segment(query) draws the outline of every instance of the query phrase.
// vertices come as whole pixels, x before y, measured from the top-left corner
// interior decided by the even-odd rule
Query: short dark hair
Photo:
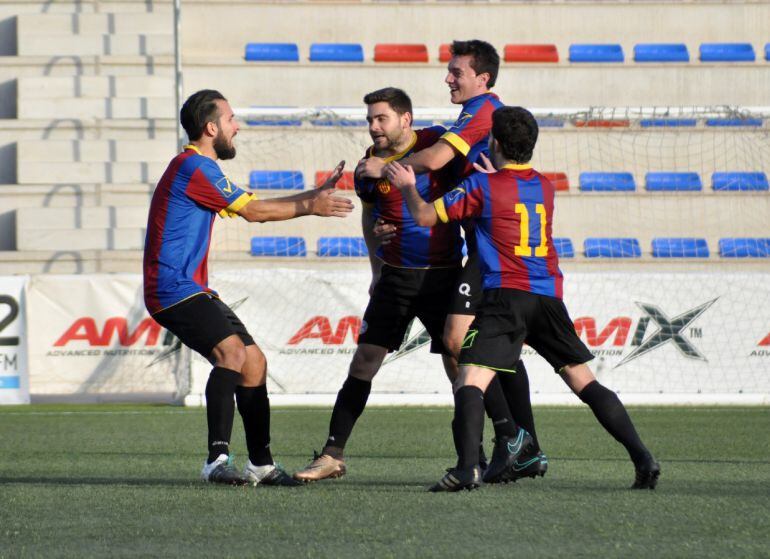
[[[492,135],[499,144],[504,157],[517,163],[526,163],[531,160],[539,131],[537,122],[532,113],[521,107],[504,106],[495,110],[492,115]]]
[[[215,122],[221,117],[216,102],[216,100],[227,100],[221,93],[215,90],[200,90],[189,97],[185,102],[180,111],[180,121],[188,136],[191,141],[198,140],[202,135],[206,125],[210,122]]]
[[[413,114],[412,102],[409,96],[401,89],[393,87],[387,87],[369,93],[364,96],[363,101],[366,105],[370,105],[381,102],[386,102],[394,111],[400,115],[407,113]]]
[[[486,85],[491,88],[495,85],[500,65],[500,57],[493,45],[481,40],[460,41],[454,40],[450,46],[450,53],[454,56],[462,56],[467,55],[471,57],[470,65],[477,74],[488,73],[490,77]]]

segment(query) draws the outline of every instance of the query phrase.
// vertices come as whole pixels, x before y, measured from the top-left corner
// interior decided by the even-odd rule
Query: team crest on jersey
[[[381,179],[377,182],[376,186],[379,192],[383,194],[383,195],[387,195],[390,191],[391,190],[391,186],[390,182],[386,179]]]
[[[215,183],[215,187],[224,195],[227,197],[233,194],[234,190],[234,187],[227,177],[223,177]]]
[[[464,120],[470,119],[473,115],[469,113],[463,111],[455,123],[455,126],[460,126]]]

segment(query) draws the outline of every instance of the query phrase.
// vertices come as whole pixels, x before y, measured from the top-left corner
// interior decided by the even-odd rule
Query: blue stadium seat
[[[310,56],[309,58],[311,62],[364,62],[364,54],[362,45],[355,43],[313,43],[310,48]]]
[[[732,258],[765,258],[770,257],[770,238],[724,238],[719,240],[719,253],[721,257]]]
[[[617,44],[574,44],[569,46],[569,61],[575,63],[603,63],[624,62],[624,54],[621,45]]]
[[[318,239],[317,254],[320,257],[357,257],[368,256],[368,251],[363,237],[322,237]]]
[[[658,258],[709,258],[709,251],[706,239],[700,238],[654,238],[652,241],[652,256]]]
[[[706,126],[723,127],[761,127],[763,122],[761,118],[712,118],[705,121]]]
[[[643,127],[694,127],[698,124],[696,119],[666,118],[654,118],[650,119],[642,119],[639,124]]]
[[[756,58],[753,46],[749,43],[704,43],[700,45],[700,58],[701,62],[753,62]]]
[[[638,44],[634,46],[634,58],[635,62],[690,62],[690,57],[686,44],[659,44]]]
[[[717,172],[712,174],[712,188],[716,191],[768,191],[769,188],[767,176],[762,172]]]
[[[645,187],[647,191],[702,191],[702,183],[700,177],[697,173],[689,172],[648,172],[645,177]]]
[[[304,190],[305,184],[302,171],[278,170],[256,170],[250,172],[249,183],[250,188],[255,189],[294,190]]]
[[[562,128],[565,126],[565,122],[563,118],[545,117],[536,118],[537,123],[540,128],[547,127],[558,128]]]
[[[767,43],[765,46],[765,60],[770,61],[770,43]]]
[[[574,258],[574,248],[571,239],[567,238],[553,238],[554,247],[559,258]]]
[[[641,256],[641,249],[639,241],[634,238],[587,238],[584,242],[584,248],[585,256],[589,258],[603,257],[616,258],[636,258]]]
[[[292,257],[306,257],[306,247],[305,240],[301,237],[265,236],[251,238],[251,255],[256,256],[279,257],[279,256]]]
[[[635,191],[635,183],[632,174],[623,172],[619,173],[611,172],[584,172],[579,174],[579,189],[582,191],[600,191],[604,192],[613,191]]]
[[[250,61],[278,61],[299,62],[299,53],[297,45],[293,43],[247,43],[245,51],[245,60]]]

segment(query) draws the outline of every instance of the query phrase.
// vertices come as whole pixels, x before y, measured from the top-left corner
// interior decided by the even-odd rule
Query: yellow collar
[[[395,155],[385,158],[383,162],[388,163],[402,158],[413,148],[417,141],[417,135],[413,130],[411,140],[408,146],[401,152]],[[369,155],[374,157],[374,146],[371,146],[369,150]]]
[[[202,155],[202,154],[199,148],[196,146],[192,144],[188,144],[184,146],[183,145],[183,150],[191,149],[192,150],[196,152],[197,154]]]
[[[530,164],[505,164],[500,170],[504,169],[517,170],[517,171],[524,170],[532,169],[532,165]]]

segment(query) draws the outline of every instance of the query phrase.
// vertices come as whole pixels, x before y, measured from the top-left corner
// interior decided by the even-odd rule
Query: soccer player
[[[449,86],[451,103],[463,105],[457,121],[434,145],[406,157],[401,163],[412,166],[417,174],[439,169],[449,170],[456,184],[470,174],[481,156],[486,152],[493,111],[504,104],[490,90],[496,83],[500,62],[496,49],[489,43],[479,40],[453,41],[450,47],[451,56],[445,82]],[[514,421],[529,432],[533,440],[531,447],[526,450],[526,466],[510,473],[509,479],[544,475],[548,467],[547,457],[541,452],[535,429],[530,398],[528,374],[522,360],[515,365],[518,375],[498,375],[485,394],[486,411],[495,428],[495,448],[492,462],[496,464],[504,457],[509,463],[515,458],[509,447],[509,430],[505,418],[512,412]],[[444,333],[444,345],[457,359],[466,332],[473,319],[482,294],[480,272],[472,222],[466,222],[465,226],[468,257],[453,292]],[[385,162],[383,158],[372,157],[362,160],[357,167],[357,175],[381,178]],[[379,230],[386,241],[395,228],[394,224],[381,224]],[[499,481],[499,472],[494,468],[485,471],[485,482]]]
[[[418,226],[410,216],[400,192],[392,187],[387,179],[355,179],[356,191],[364,206],[362,221],[363,233],[369,250],[372,273],[370,300],[364,315],[357,348],[350,365],[348,376],[339,392],[331,417],[328,438],[320,455],[316,455],[307,467],[295,473],[295,479],[310,481],[339,477],[345,474],[344,449],[355,423],[365,408],[372,382],[388,352],[399,348],[410,323],[415,317],[419,318],[432,337],[431,352],[442,353],[446,371],[456,371],[456,363],[444,350],[442,339],[447,307],[461,265],[463,244],[459,224],[434,223],[431,227]],[[433,127],[412,131],[412,104],[407,94],[400,89],[389,87],[369,93],[364,98],[372,143],[366,157],[379,157],[386,161],[395,161],[428,148],[436,142],[444,131],[443,127]],[[449,182],[442,180],[441,173],[423,173],[416,177],[416,192],[426,201],[434,201],[447,191]],[[374,237],[373,228],[375,220],[380,217],[398,225],[398,231],[388,244],[380,245]],[[513,433],[515,428],[509,413],[508,417]]]
[[[458,467],[447,473],[431,490],[436,491],[454,491],[477,488],[481,481],[477,444],[484,417],[483,394],[497,371],[511,374],[525,342],[547,360],[578,397],[589,405],[603,427],[626,448],[635,466],[636,476],[633,488],[655,488],[660,472],[659,466],[640,439],[623,405],[615,393],[598,383],[587,363],[593,356],[579,338],[562,300],[563,281],[552,239],[552,224],[555,187],[529,165],[538,135],[537,123],[531,113],[521,107],[504,107],[494,111],[489,149],[496,174],[474,173],[456,188],[430,205],[415,194],[413,169],[391,161],[385,170],[389,181],[404,194],[415,221],[423,226],[471,218],[475,221],[483,282],[483,300],[462,344],[459,379],[455,386],[455,420],[459,428]]]
[[[206,386],[208,437],[208,453],[201,474],[204,481],[240,485],[248,483],[287,486],[300,485],[274,463],[270,450],[270,409],[266,386],[266,358],[241,321],[208,285],[207,262],[211,232],[216,216],[229,217],[240,216],[251,222],[278,221],[309,214],[343,217],[353,210],[352,201],[333,195],[333,187],[342,175],[343,161],[322,188],[283,198],[260,200],[236,186],[223,173],[216,161],[235,158],[236,151],[233,141],[239,127],[229,103],[218,91],[202,90],[190,96],[181,109],[180,118],[190,142],[171,162],[156,187],[150,206],[144,256],[144,292],[146,308],[157,322],[214,365]],[[242,474],[231,465],[229,446],[234,416],[234,398],[243,421],[249,457]]]

